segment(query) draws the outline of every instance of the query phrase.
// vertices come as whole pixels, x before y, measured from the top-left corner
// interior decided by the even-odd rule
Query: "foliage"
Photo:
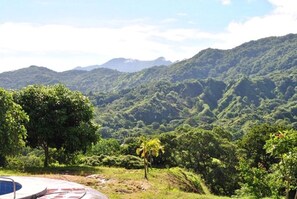
[[[105,97],[110,98],[116,95],[117,99],[111,102],[101,104],[97,110],[99,114],[96,117],[97,122],[102,125],[102,136],[105,138],[116,138],[121,142],[128,137],[138,137],[142,135],[158,134],[172,131],[182,124],[188,124],[193,127],[198,127],[207,129],[211,129],[215,126],[221,126],[227,129],[231,132],[234,139],[238,139],[247,131],[249,126],[259,123],[279,123],[285,121],[293,126],[297,126],[296,111],[297,104],[296,103],[297,96],[295,93],[288,98],[281,91],[297,86],[297,77],[293,74],[289,77],[291,85],[281,83],[283,75],[274,75],[273,77],[257,78],[252,78],[243,77],[238,80],[227,83],[211,80],[195,80],[176,83],[164,82],[130,89],[123,92],[111,93]],[[101,93],[97,97],[94,95],[92,101],[101,96]]]
[[[264,147],[271,134],[277,132],[281,127],[273,124],[263,123],[264,124],[255,125],[249,128],[246,133],[238,143],[239,157],[240,162],[238,168],[239,174],[241,178],[241,183],[240,181],[241,188],[236,191],[237,196],[248,196],[256,198],[261,198],[269,196],[273,193],[272,192],[269,182],[269,170],[273,163],[277,162],[276,158],[267,153]]]
[[[99,155],[101,156],[95,156],[83,157],[80,162],[82,164],[90,166],[101,166],[116,167],[120,167],[128,169],[138,169],[143,168],[143,163],[142,159],[136,156],[130,155],[109,156],[104,155]]]
[[[30,122],[25,126],[28,132],[27,143],[33,147],[42,146],[57,163],[74,163],[78,160],[87,165],[101,165],[134,168],[151,164],[158,167],[172,167],[179,166],[190,169],[201,176],[212,192],[224,195],[232,195],[236,191],[238,197],[281,197],[285,188],[288,195],[296,189],[296,161],[295,130],[286,129],[297,129],[297,86],[296,59],[297,35],[290,34],[283,37],[272,37],[249,42],[229,50],[207,49],[200,52],[192,58],[175,63],[167,67],[155,67],[134,73],[123,73],[107,69],[97,69],[90,72],[82,71],[70,71],[59,73],[40,67],[32,66],[26,69],[0,74],[0,86],[7,88],[20,88],[33,83],[50,85],[61,81],[72,90],[79,90],[88,95],[90,101],[77,92],[71,92],[63,86],[29,86],[15,93],[15,101],[21,105],[30,118]],[[165,152],[153,158],[147,150],[147,140],[142,141],[143,145],[138,141],[141,136],[158,138]],[[96,127],[90,122],[91,118],[102,127],[98,131],[102,136],[102,141],[94,134]],[[18,161],[17,157],[23,158],[23,156],[9,157],[11,166]],[[137,148],[144,158],[144,164],[139,157],[135,157]],[[81,154],[75,159],[76,151],[87,152],[88,156]],[[25,131],[19,134],[18,140],[24,135]],[[45,161],[52,161],[46,154]],[[29,155],[28,161],[36,161]],[[95,107],[95,118],[91,102]],[[0,142],[7,141],[1,138]]]
[[[29,168],[36,167],[40,167],[43,165],[44,157],[42,150],[36,149],[32,149],[29,147],[24,147],[23,149],[22,147],[21,153],[15,156],[12,156],[8,157],[7,162],[6,168],[14,169],[24,171]]]
[[[117,90],[129,89],[141,85],[146,85],[161,80],[168,80],[172,82],[179,82],[191,79],[199,79],[216,78],[224,81],[235,80],[242,76],[263,76],[277,71],[281,73],[296,69],[297,36],[293,33],[282,37],[271,37],[245,43],[235,48],[229,50],[209,49],[202,50],[196,55],[191,58],[175,63],[168,67],[164,66],[155,67],[147,69],[134,73],[122,73],[114,70],[102,68],[89,71],[81,71],[75,70],[58,73],[42,67],[31,66],[29,68],[2,74],[0,76],[0,86],[11,89],[18,89],[33,84],[39,84],[50,85],[58,83],[62,83],[74,90],[79,90],[84,93],[95,92],[109,92]]]
[[[234,138],[238,139],[244,134],[244,130],[250,123],[261,122],[275,123],[285,120],[297,128],[296,107],[296,101],[297,97],[295,89],[297,85],[296,68],[296,53],[297,37],[293,33],[282,37],[271,37],[249,42],[229,50],[207,49],[200,52],[192,58],[175,63],[167,67],[155,67],[134,73],[123,73],[107,69],[98,69],[91,71],[70,71],[59,73],[41,67],[33,66],[26,69],[0,74],[0,85],[6,88],[21,88],[27,85],[36,83],[50,85],[54,83],[61,82],[74,90],[79,90],[89,96],[92,102],[97,108],[96,122],[102,125],[102,134],[104,138],[116,138],[122,143],[126,137],[138,137],[145,134],[157,134],[171,131],[182,124],[189,124],[190,126],[210,129],[214,126],[223,126],[233,133]]]
[[[24,88],[15,94],[15,99],[23,108],[30,118],[30,122],[25,126],[28,132],[28,136],[26,140],[29,146],[34,147],[42,147],[45,153],[44,166],[48,166],[49,160],[49,148],[63,149],[65,152],[70,154],[80,150],[86,150],[88,146],[97,141],[98,137],[96,133],[97,127],[91,121],[93,117],[93,110],[92,105],[87,98],[80,93],[71,91],[62,85],[48,86],[40,86],[37,85]]]
[[[177,153],[178,153],[176,149],[177,147],[177,139],[176,139],[178,135],[176,132],[170,132],[168,133],[164,133],[159,135],[160,143],[161,141],[163,148],[164,146],[164,152],[160,154],[159,155],[158,157],[154,157],[154,166],[161,167],[165,167],[169,168],[172,167],[176,167],[178,163],[177,162]]]
[[[4,90],[5,89],[0,88],[0,146],[1,144],[0,151],[0,166],[3,166],[5,163],[5,157],[9,155],[13,155],[17,153],[21,148],[24,144],[23,138],[27,137],[26,136],[26,132],[25,125],[28,121],[28,117],[23,110],[21,106],[15,103],[13,99],[12,93]]]
[[[255,198],[259,198],[271,196],[278,198],[282,197],[285,189],[286,198],[294,197],[296,193],[296,182],[297,171],[296,165],[297,161],[296,157],[297,141],[297,134],[295,130],[284,130],[289,128],[281,125],[260,124],[252,127],[239,143],[240,161],[239,172],[241,179],[240,186],[241,184],[241,189],[237,191],[237,195],[240,196],[247,195]]]
[[[111,166],[122,167],[128,169],[138,169],[143,168],[143,162],[140,157],[129,155],[122,156],[124,155],[120,156],[108,156],[102,160],[104,166]],[[115,162],[115,164],[112,163]]]
[[[91,154],[99,156],[102,155],[116,155],[120,153],[120,146],[119,142],[115,139],[102,139],[100,140],[88,150],[88,154]]]
[[[264,148],[265,145],[267,141],[270,137],[270,135],[275,133],[282,129],[286,128],[281,126],[267,123],[262,123],[264,124],[255,125],[249,129],[239,142],[238,145],[240,152],[241,158],[246,165],[248,163],[249,167],[263,167],[267,170],[269,170],[270,166],[277,161],[275,157],[268,154]]]
[[[169,169],[168,173],[170,177],[170,181],[171,181],[173,186],[176,186],[180,189],[187,192],[192,192],[196,193],[203,194],[209,193],[209,191],[204,184],[204,183],[199,175],[192,173],[180,168],[173,168]]]
[[[96,189],[110,198],[129,198],[133,199],[144,198],[150,199],[159,198],[168,198],[177,199],[181,198],[194,199],[232,199],[229,197],[225,197],[213,195],[208,192],[205,194],[201,194],[186,192],[181,190],[172,184],[171,178],[169,176],[170,171],[167,169],[155,169],[151,171],[149,175],[154,177],[149,182],[144,179],[142,170],[136,169],[129,169],[110,167],[98,167],[76,166],[67,166],[49,167],[45,168],[43,167],[26,170],[26,172],[20,172],[15,170],[1,169],[0,172],[1,175],[23,175],[36,177],[37,176],[55,179],[60,179],[65,180],[65,176],[70,181],[78,183]],[[202,181],[201,186],[207,191]],[[186,171],[191,175],[196,176],[190,172]]]
[[[236,195],[240,197],[246,196],[250,196],[252,198],[261,198],[269,196],[271,196],[273,192],[270,185],[269,172],[263,167],[250,167],[250,165],[243,160],[242,159],[239,166],[240,174],[242,182],[240,184],[241,188],[237,190],[236,191]],[[246,161],[249,162],[249,160]]]
[[[177,137],[178,145],[176,149],[178,153],[179,164],[187,168],[192,169],[197,173],[202,175],[206,183],[210,188],[213,193],[219,194],[232,195],[237,187],[238,189],[236,170],[237,161],[235,151],[236,153],[236,149],[229,138],[232,136],[225,136],[229,134],[220,129],[215,129],[212,131],[195,128],[184,128],[177,129],[181,135]]]
[[[273,169],[275,171],[279,171],[280,176],[279,177],[282,181],[284,183],[282,183],[286,190],[287,199],[291,190],[296,191],[297,187],[296,185],[297,183],[297,131],[295,130],[286,130],[284,131],[280,131],[277,133],[273,134],[272,133],[270,138],[267,142],[265,146],[267,152],[273,155],[278,158],[279,158],[279,162],[277,163]]]
[[[164,151],[163,147],[161,144],[160,140],[157,138],[156,138],[149,140],[147,138],[143,137],[141,139],[142,142],[139,148],[136,149],[136,153],[141,156],[142,159],[143,157],[144,169],[144,175],[145,179],[148,179],[147,175],[148,169],[149,164],[152,164],[152,158],[155,157],[159,156],[159,152],[161,151],[162,152]]]

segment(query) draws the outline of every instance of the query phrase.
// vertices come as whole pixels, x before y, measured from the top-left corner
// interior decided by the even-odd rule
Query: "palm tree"
[[[142,142],[139,148],[137,148],[136,153],[142,157],[144,161],[144,175],[145,179],[148,179],[147,175],[148,171],[149,158],[156,157],[158,156],[160,151],[163,153],[164,153],[164,148],[161,144],[160,140],[157,138],[149,140],[147,138],[143,137],[141,139]]]

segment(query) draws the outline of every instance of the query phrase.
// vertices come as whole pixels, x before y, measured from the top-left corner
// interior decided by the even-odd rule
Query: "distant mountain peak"
[[[159,57],[157,58],[158,59],[145,61],[136,59],[120,58],[115,58],[108,61],[103,64],[99,65],[94,65],[83,67],[77,67],[73,70],[84,70],[89,71],[98,68],[107,68],[115,70],[122,72],[137,72],[142,70],[148,68],[155,66],[159,66],[163,65],[167,66],[172,64],[172,62],[168,60],[167,60],[163,57]]]
[[[166,61],[165,57],[159,57],[155,60],[157,60],[164,61],[162,60]]]

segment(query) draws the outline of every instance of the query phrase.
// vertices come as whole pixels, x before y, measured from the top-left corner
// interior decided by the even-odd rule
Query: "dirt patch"
[[[49,174],[51,175],[38,175],[38,177],[43,177],[47,178],[63,180],[68,181],[74,182],[85,185],[86,186],[94,187],[96,185],[97,181],[95,179],[84,177],[86,176],[69,175]]]
[[[114,193],[128,194],[145,191],[149,189],[151,186],[149,182],[145,180],[124,180],[114,179],[108,178],[103,175],[97,174],[87,176],[67,175],[63,175],[52,174],[48,175],[38,175],[38,177],[42,177],[62,180],[74,182],[88,186],[93,188],[104,193],[104,191],[108,190]]]
[[[145,191],[151,187],[151,186],[148,181],[142,180],[141,181],[135,180],[126,180],[112,179],[106,178],[106,177],[99,174],[96,174],[88,176],[86,178],[94,179],[97,180],[97,186],[103,189],[106,188],[111,188],[115,190],[115,192],[122,193],[133,193],[143,191]]]

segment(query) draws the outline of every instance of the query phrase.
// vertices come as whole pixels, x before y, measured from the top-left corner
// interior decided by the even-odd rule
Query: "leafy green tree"
[[[112,138],[108,139],[101,139],[99,142],[92,146],[92,147],[88,153],[92,155],[116,155],[120,153],[120,145],[118,141],[115,139]]]
[[[160,134],[159,138],[164,148],[164,152],[157,157],[154,158],[154,164],[160,167],[173,167],[177,166],[177,162],[176,157],[177,151],[176,146],[177,148],[177,139],[176,139],[178,135],[177,136],[176,132],[171,132],[167,133],[164,133]]]
[[[286,126],[264,123],[252,126],[238,143],[238,149],[239,159],[240,163],[238,169],[241,180],[240,184],[242,188],[236,192],[240,195],[247,195],[259,198],[270,196],[274,193],[273,187],[270,186],[270,182],[269,178],[271,177],[270,172],[273,166],[273,164],[278,162],[278,159],[273,155],[268,153],[264,147],[267,142],[270,138],[270,135],[275,133],[282,129]]]
[[[289,195],[291,191],[296,192],[294,198],[297,198],[297,191],[296,193],[297,185],[297,130],[286,130],[284,131],[280,131],[277,133],[271,135],[270,139],[266,142],[265,148],[267,152],[273,155],[278,158],[279,158],[279,162],[275,165],[274,172],[278,171],[281,175],[277,177],[279,177],[282,181],[286,191],[286,198],[290,199]]]
[[[196,128],[187,127],[177,128],[178,133],[180,134],[177,138],[177,146],[176,150],[178,151],[177,157],[176,157],[180,165],[193,170],[197,173],[201,174],[214,193],[219,194],[228,195],[232,195],[238,187],[237,181],[238,181],[237,177],[236,166],[238,161],[236,157],[236,146],[228,139],[232,137],[225,132],[222,132],[222,129],[215,128],[213,131]]]
[[[25,123],[28,122],[28,117],[22,109],[22,107],[14,102],[12,93],[4,90],[5,89],[0,88],[0,146],[1,144],[0,151],[0,166],[5,163],[5,156],[15,154],[24,144],[23,138],[25,138],[26,134]]]
[[[129,138],[125,138],[125,140],[123,142],[120,146],[120,153],[124,155],[136,155],[136,150],[139,146],[139,141],[138,137],[127,137]]]
[[[142,138],[141,140],[142,142],[139,148],[136,149],[136,153],[141,156],[142,159],[143,157],[144,165],[144,175],[145,179],[148,179],[147,175],[148,171],[148,167],[150,159],[150,158],[158,156],[160,151],[163,152],[164,150],[159,139],[157,138],[149,140],[147,138],[143,137]]]
[[[44,165],[46,168],[49,164],[49,148],[54,148],[61,149],[66,153],[72,154],[81,150],[86,151],[87,147],[98,140],[98,136],[96,133],[98,127],[92,123],[93,115],[93,107],[88,98],[84,96],[79,92],[70,91],[66,86],[60,85],[48,86],[43,86],[39,85],[29,86],[19,91],[15,96],[16,101],[20,104],[28,115],[29,115],[30,121],[26,126],[28,132],[28,136],[26,140],[28,145],[32,147],[41,147],[44,151],[45,156]]]
[[[271,188],[270,184],[269,171],[264,167],[260,165],[256,167],[254,167],[250,166],[250,161],[247,159],[240,159],[239,167],[240,176],[241,180],[240,185],[240,189],[236,190],[236,195],[239,197],[246,197],[248,196],[254,198],[263,198],[269,196],[271,196],[273,191]]]
[[[271,165],[272,164],[276,162],[276,158],[267,153],[264,147],[266,143],[266,141],[270,139],[270,134],[278,132],[280,129],[284,129],[285,127],[280,126],[266,123],[263,124],[255,125],[251,127],[239,142],[238,145],[239,146],[240,154],[242,158],[245,162],[249,161],[249,166],[252,167],[257,167],[260,165],[262,166],[260,167],[264,167],[268,170]]]

